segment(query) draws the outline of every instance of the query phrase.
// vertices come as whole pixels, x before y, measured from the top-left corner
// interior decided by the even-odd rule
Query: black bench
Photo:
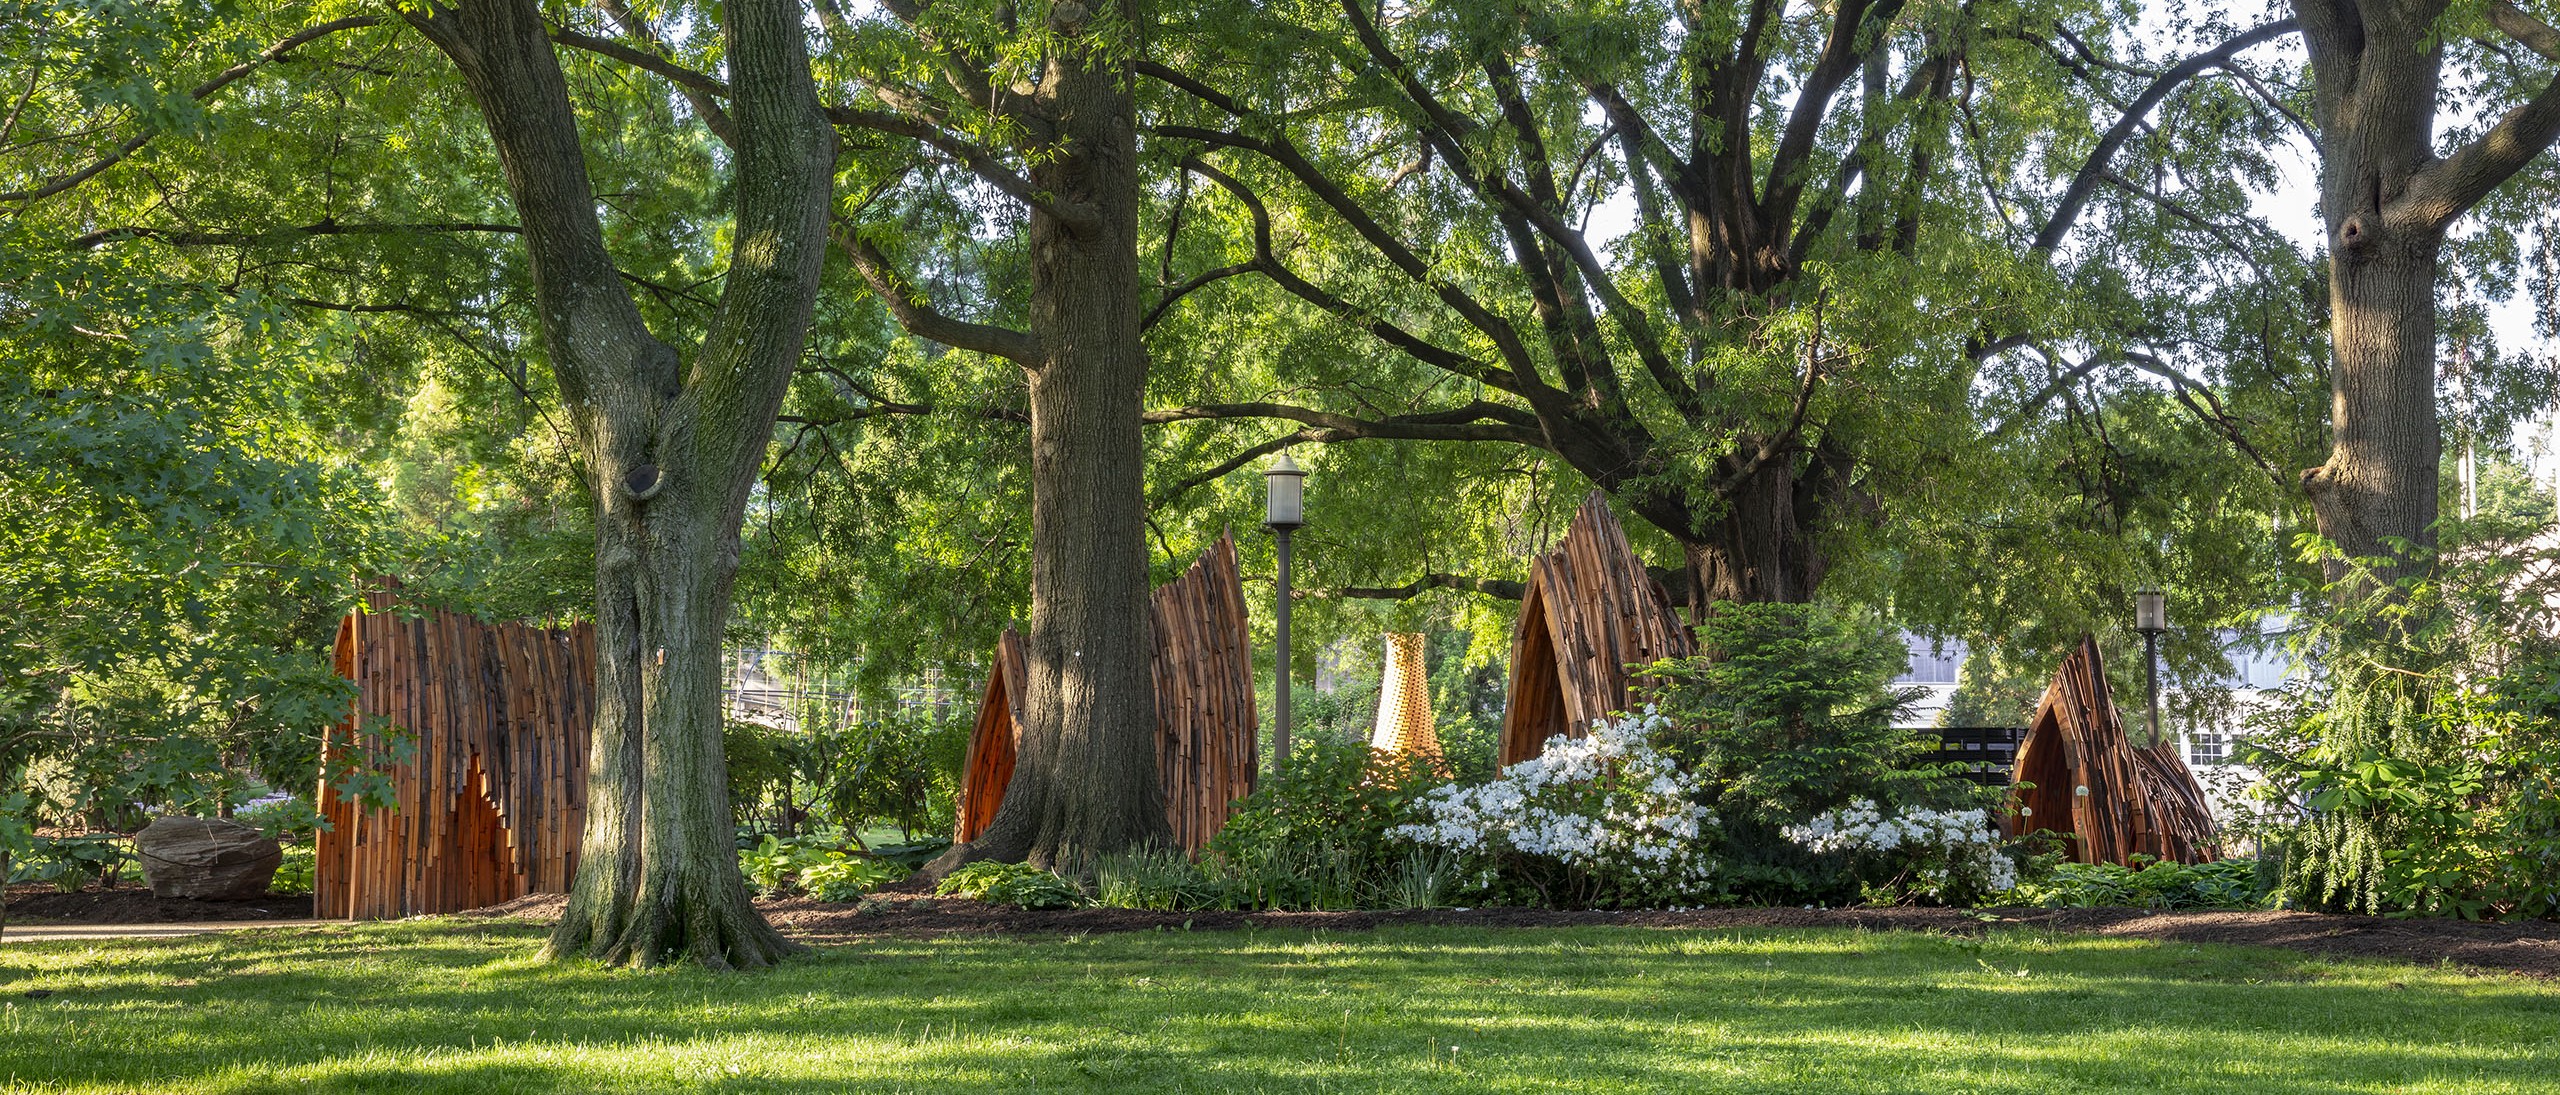
[[[2027,733],[2024,727],[1972,727],[1934,727],[1937,740],[1937,749],[1922,758],[1931,763],[1959,763],[1968,778],[1988,786],[2006,787],[2010,782],[2017,752]]]

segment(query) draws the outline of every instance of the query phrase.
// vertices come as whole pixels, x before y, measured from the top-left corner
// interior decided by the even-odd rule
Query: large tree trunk
[[[2332,251],[2330,275],[2333,393],[2332,418],[2333,448],[2326,462],[2304,476],[2320,534],[2350,557],[2400,557],[2406,545],[2431,546],[2438,513],[2441,444],[2436,402],[2436,285],[2438,240],[2427,238],[2370,240]],[[2381,568],[2385,577],[2400,570],[2396,563]]]
[[[2436,266],[2443,233],[2437,217],[2406,198],[2418,176],[2436,162],[2433,129],[2443,48],[2430,44],[2439,2],[2348,3],[2318,0],[2298,5],[2315,76],[2315,105],[2322,138],[2322,204],[2330,256],[2333,450],[2326,463],[2304,475],[2320,533],[2350,557],[2398,556],[2393,540],[2431,546],[2438,505],[2440,442],[2436,409]]]
[[[1126,72],[1108,61],[1109,44],[1086,45],[1076,25],[1044,74],[1042,111],[1055,125],[1061,148],[1035,162],[1031,180],[1041,191],[1098,214],[1079,228],[1035,207],[1029,223],[1034,273],[1029,322],[1042,358],[1031,374],[1030,399],[1034,495],[1032,593],[1024,738],[1013,778],[989,830],[936,867],[987,857],[1052,865],[1076,857],[1173,843],[1157,773],[1154,692],[1150,666],[1141,422],[1147,359],[1142,340],[1137,251],[1138,190],[1134,110]]]
[[[1812,600],[1827,565],[1815,542],[1810,513],[1802,511],[1800,474],[1785,459],[1767,461],[1740,481],[1722,501],[1722,515],[1707,528],[1704,537],[1684,537],[1684,549],[1692,575],[1692,618],[1703,618],[1715,601],[1805,603]]]
[[[728,612],[743,511],[814,308],[837,145],[811,85],[798,5],[790,0],[730,0],[725,36],[733,86],[737,216],[723,299],[689,368],[646,328],[605,248],[565,83],[533,0],[473,0],[460,6],[411,8],[405,16],[454,61],[490,128],[525,235],[544,337],[597,499],[598,700],[589,775],[589,817],[570,901],[547,952],[644,966],[684,958],[718,969],[764,966],[795,950],[753,909],[736,863],[719,713],[720,639]]]

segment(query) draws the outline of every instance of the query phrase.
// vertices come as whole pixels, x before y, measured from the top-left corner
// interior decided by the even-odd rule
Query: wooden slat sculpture
[[[2063,663],[2040,703],[2016,758],[2012,781],[2034,785],[2018,790],[2021,813],[2007,822],[2012,836],[2047,830],[2071,835],[2070,854],[2077,862],[2128,865],[2135,854],[2188,864],[2220,858],[2216,827],[2207,798],[2171,744],[2132,747],[2122,727],[2093,638],[2085,636]]]
[[[1157,700],[1159,774],[1174,835],[1183,848],[1197,852],[1223,826],[1230,802],[1252,791],[1258,755],[1252,653],[1232,533],[1223,536],[1185,574],[1155,591],[1150,601],[1151,665]],[[992,820],[1010,780],[1022,730],[1022,700],[1026,660],[1022,638],[1009,630],[1002,640],[965,761],[954,838],[963,842],[977,838]]]
[[[1696,650],[1694,637],[1677,615],[1666,592],[1644,570],[1599,490],[1585,499],[1558,550],[1536,559],[1515,630],[1508,700],[1498,758],[1506,766],[1539,755],[1550,736],[1582,736],[1594,720],[1632,706],[1627,664],[1691,656]]]
[[[1008,629],[1000,635],[997,652],[967,751],[956,806],[955,840],[965,842],[976,839],[992,821],[1014,770],[1026,677],[1024,641],[1019,633]]]
[[[380,590],[367,596],[369,611],[351,612],[338,629],[335,648],[337,672],[358,684],[358,698],[347,720],[324,734],[318,808],[331,825],[316,841],[315,915],[324,918],[383,919],[475,908],[538,892],[565,892],[574,873],[586,806],[586,773],[594,706],[595,641],[591,624],[561,630],[485,622],[438,609],[407,617],[391,613],[396,595]],[[381,770],[391,783],[391,803],[373,808],[345,797],[328,776],[354,765]]]
[[[1449,770],[1437,735],[1423,655],[1425,638],[1422,633],[1385,633],[1385,661],[1378,713],[1370,744],[1374,750],[1391,755],[1412,757],[1445,776]]]
[[[1233,534],[1228,531],[1180,577],[1157,590],[1150,600],[1151,662],[1157,698],[1158,753],[1169,818],[1179,845],[1197,852],[1225,824],[1230,803],[1252,791],[1258,759],[1253,657]]]

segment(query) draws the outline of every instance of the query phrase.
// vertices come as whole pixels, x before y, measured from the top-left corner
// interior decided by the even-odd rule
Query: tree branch
[[[2188,80],[2210,68],[2219,67],[2242,51],[2298,30],[2298,21],[2289,17],[2246,31],[2165,71],[2138,97],[2094,148],[2030,247],[2032,251],[2050,253],[2067,237],[2116,154],[2163,98]]]
[[[2537,95],[2503,114],[2491,128],[2447,157],[2427,166],[2412,177],[2406,195],[2394,204],[2407,203],[2408,216],[2429,230],[2441,232],[2560,138],[2560,76],[2556,76]],[[2560,33],[2506,0],[2494,0],[2490,7],[2491,22],[2502,32],[2546,58],[2560,61]]]
[[[1026,369],[1037,370],[1042,364],[1040,345],[1033,336],[1007,328],[961,320],[936,311],[881,252],[860,237],[854,229],[839,220],[830,232],[837,246],[852,260],[858,272],[906,332],[951,347],[997,356]]]
[[[386,22],[386,18],[373,16],[352,16],[315,25],[282,39],[250,59],[224,70],[190,91],[190,98],[201,101],[267,63],[278,60],[294,49],[325,36],[347,30],[377,26]],[[42,199],[75,187],[125,160],[158,135],[158,130],[147,130],[129,139],[110,153],[79,170],[28,190],[0,193],[0,202],[28,202]]]
[[[470,222],[435,222],[368,224],[342,224],[330,218],[307,225],[282,227],[260,231],[201,231],[157,228],[145,226],[123,226],[97,230],[75,238],[66,245],[67,249],[90,250],[126,240],[145,239],[174,246],[246,246],[283,238],[305,236],[453,233],[522,233],[518,225]]]
[[[1520,392],[1517,382],[1500,370],[1461,353],[1438,346],[1381,317],[1374,316],[1297,275],[1280,261],[1272,247],[1269,211],[1258,195],[1236,178],[1194,156],[1185,162],[1185,168],[1213,181],[1247,207],[1253,223],[1254,266],[1283,289],[1333,315],[1356,323],[1377,339],[1425,363],[1503,391]]]
[[[1514,580],[1477,578],[1431,571],[1413,582],[1391,587],[1345,587],[1297,591],[1297,596],[1309,599],[1407,600],[1434,589],[1449,589],[1479,594],[1505,600],[1519,600],[1525,597],[1526,583]]]
[[[1143,318],[1140,327],[1141,332],[1152,329],[1177,302],[1190,293],[1222,279],[1261,270],[1259,261],[1223,266],[1194,275],[1173,287],[1153,306]]]
[[[1150,424],[1219,419],[1257,418],[1295,421],[1340,435],[1313,440],[1384,439],[1472,441],[1495,441],[1545,447],[1535,416],[1521,409],[1480,400],[1458,407],[1371,420],[1308,408],[1268,402],[1196,405],[1146,412],[1141,421]]]

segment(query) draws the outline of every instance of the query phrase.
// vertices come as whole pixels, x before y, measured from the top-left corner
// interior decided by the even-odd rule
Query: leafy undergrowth
[[[19,945],[0,952],[0,1091],[882,1091],[1635,1090],[2001,1092],[2176,1090],[2490,1092],[2551,1090],[2560,1071],[2560,990],[2523,979],[2402,966],[2331,963],[2283,952],[2004,932],[1977,939],[1849,931],[1500,930],[1412,927],[1345,936],[1297,931],[883,941],[829,948],[765,974],[631,973],[536,961],[539,927],[430,921],[143,942]]]

